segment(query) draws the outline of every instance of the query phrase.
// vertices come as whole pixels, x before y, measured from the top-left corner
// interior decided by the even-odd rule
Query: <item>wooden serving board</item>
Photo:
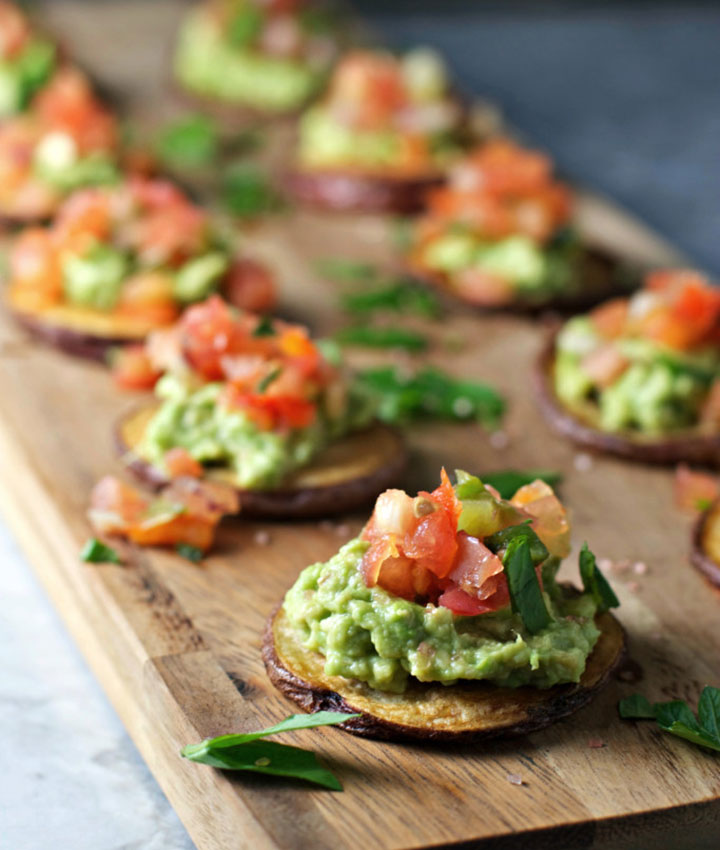
[[[112,450],[111,428],[118,414],[135,400],[119,394],[103,370],[31,344],[0,315],[0,457],[0,508],[139,748],[200,850],[347,850],[370,847],[391,850],[428,847],[527,848],[717,848],[720,843],[720,761],[652,727],[618,720],[617,699],[639,689],[652,699],[679,697],[695,702],[704,683],[720,684],[720,599],[687,564],[688,523],[672,505],[671,471],[634,467],[606,458],[588,459],[548,433],[529,395],[529,372],[544,333],[540,321],[481,316],[456,308],[442,322],[427,326],[434,343],[427,360],[461,375],[493,382],[509,398],[508,445],[499,450],[478,426],[420,426],[408,434],[414,458],[408,488],[433,487],[441,464],[480,472],[509,467],[542,466],[564,470],[563,494],[572,511],[575,552],[586,539],[599,556],[647,563],[647,574],[621,573],[614,579],[632,655],[644,678],[637,684],[614,681],[590,707],[534,736],[473,747],[393,745],[357,739],[333,729],[295,733],[286,740],[315,749],[346,785],[344,794],[315,790],[302,784],[224,773],[179,759],[180,747],[208,736],[263,727],[290,713],[294,707],[270,687],[259,655],[264,620],[303,566],[329,556],[361,527],[362,515],[337,523],[260,524],[237,520],[224,523],[215,552],[199,567],[167,552],[127,550],[127,566],[82,564],[77,553],[91,532],[84,515],[89,489],[102,474],[120,471]],[[312,260],[332,253],[377,260],[388,257],[388,228],[377,219],[296,213],[275,220],[247,235],[247,245],[276,265],[284,282],[284,308],[324,332],[338,326],[336,290],[313,275]],[[53,2],[48,17],[79,56],[113,83],[112,72],[147,112],[160,100],[164,50],[179,7],[172,2],[107,5]],[[628,255],[660,263],[672,260],[672,251],[618,211],[589,198],[581,209],[588,233]],[[524,785],[511,785],[507,774],[520,774]],[[591,749],[589,740],[602,739],[607,746]],[[269,545],[256,535],[259,530],[269,533]],[[358,364],[382,359],[356,356]]]

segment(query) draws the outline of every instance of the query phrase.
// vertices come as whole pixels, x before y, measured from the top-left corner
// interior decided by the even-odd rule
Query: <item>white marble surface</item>
[[[80,655],[11,536],[0,520],[0,563],[3,567],[0,588],[0,787],[0,849],[9,850],[192,850],[193,844]]]

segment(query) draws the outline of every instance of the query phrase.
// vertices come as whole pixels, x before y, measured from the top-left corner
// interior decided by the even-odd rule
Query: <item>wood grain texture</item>
[[[29,343],[5,317],[0,317],[0,457],[0,507],[131,735],[201,850],[350,850],[371,847],[393,850],[427,847],[483,848],[717,848],[720,834],[720,773],[718,760],[648,725],[618,720],[616,700],[639,689],[652,699],[679,697],[695,702],[704,683],[720,684],[720,604],[688,562],[689,526],[672,506],[671,473],[597,457],[590,471],[576,471],[574,448],[551,435],[531,401],[528,375],[544,335],[541,321],[479,316],[457,307],[442,323],[426,326],[434,341],[428,360],[462,376],[491,380],[510,400],[507,448],[493,449],[489,436],[475,425],[418,427],[409,434],[413,456],[407,488],[433,487],[440,464],[481,472],[513,466],[558,467],[566,472],[563,494],[572,511],[575,553],[585,539],[600,557],[647,562],[647,575],[619,572],[613,582],[623,605],[618,611],[643,678],[639,683],[613,682],[591,705],[565,721],[528,737],[473,746],[393,745],[355,739],[335,729],[295,732],[286,740],[315,749],[346,785],[342,794],[321,791],[296,783],[230,775],[180,760],[179,749],[206,736],[264,726],[289,714],[293,707],[270,686],[261,664],[260,645],[264,620],[302,567],[328,557],[361,526],[361,515],[338,523],[259,524],[235,519],[222,524],[217,550],[199,567],[167,552],[126,550],[127,566],[81,564],[77,555],[90,530],[84,515],[89,488],[100,475],[119,470],[112,446],[112,423],[135,400],[119,395],[102,369]],[[122,86],[139,113],[163,115],[161,49],[181,7],[166,0],[127,4],[49,3],[48,18],[87,64]],[[335,290],[314,275],[311,260],[334,252],[369,260],[388,257],[388,229],[379,219],[298,213],[275,220],[246,234],[247,246],[273,263],[283,277],[283,308],[325,333],[338,325]],[[663,263],[673,254],[622,214],[590,199],[581,208],[587,233],[646,261]],[[355,354],[356,364],[378,362],[378,356]],[[114,32],[110,41],[96,39],[98,28]],[[510,785],[507,774],[518,773],[526,784]],[[262,546],[255,533],[267,531],[271,544]],[[594,737],[607,742],[601,750],[587,746]]]

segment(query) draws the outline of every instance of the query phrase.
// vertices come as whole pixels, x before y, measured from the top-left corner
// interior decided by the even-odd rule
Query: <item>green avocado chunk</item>
[[[127,258],[122,252],[98,241],[82,256],[70,255],[65,258],[62,265],[63,284],[65,296],[71,303],[104,311],[110,311],[116,304],[129,270],[129,263]]]
[[[516,687],[524,685],[546,688],[562,682],[577,682],[585,668],[586,660],[601,633],[595,625],[596,604],[589,594],[571,597],[554,583],[553,570],[543,571],[544,595],[551,623],[535,634],[529,634],[520,617],[508,608],[492,613],[466,617],[457,616],[444,606],[422,605],[389,594],[380,587],[367,588],[360,572],[360,563],[369,544],[358,538],[343,546],[329,561],[307,567],[287,594],[283,606],[304,648],[325,656],[325,673],[360,680],[379,690],[401,693],[406,689],[410,675],[423,682],[439,682],[450,685],[462,679],[485,680],[503,686]]]
[[[51,43],[40,39],[31,39],[20,54],[11,61],[5,60],[0,62],[0,118],[6,118],[23,110],[28,104],[32,97],[49,78],[55,62],[55,48]]]
[[[229,259],[225,253],[218,251],[202,255],[189,261],[182,266],[176,275],[173,292],[178,301],[189,303],[201,300],[207,297],[214,291],[219,280],[229,267]]]

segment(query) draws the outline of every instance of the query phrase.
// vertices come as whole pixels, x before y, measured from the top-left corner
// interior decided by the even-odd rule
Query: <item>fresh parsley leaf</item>
[[[112,548],[95,538],[91,538],[86,543],[80,553],[80,557],[83,562],[92,563],[111,563],[120,564],[121,560],[117,552]]]
[[[482,482],[495,488],[503,499],[509,499],[523,486],[539,479],[553,487],[562,481],[562,473],[554,471],[534,469],[525,471],[513,470],[505,470],[482,475]]]
[[[439,302],[434,293],[407,281],[390,281],[390,282],[378,287],[355,293],[344,293],[341,297],[341,304],[344,310],[351,313],[366,315],[379,311],[391,311],[399,313],[415,313],[430,318],[438,317],[440,310]]]
[[[484,538],[485,545],[502,558],[504,558],[511,544],[517,545],[521,542],[525,542],[529,548],[531,558],[534,566],[538,566],[549,557],[549,552],[530,524],[531,520],[522,523],[509,526]]]
[[[426,336],[415,331],[399,328],[385,327],[352,326],[339,330],[334,337],[339,344],[365,346],[373,348],[399,348],[414,353],[418,353],[426,350],[428,346],[428,340]]]
[[[181,119],[167,126],[162,132],[156,144],[157,153],[163,162],[171,166],[198,167],[209,165],[218,156],[219,146],[219,138],[217,128],[212,120],[202,115],[193,115]]]
[[[264,393],[268,388],[283,372],[283,367],[278,366],[260,380],[257,386],[258,393]]]
[[[618,710],[621,717],[627,719],[654,719],[655,715],[653,707],[647,698],[639,694],[635,694],[621,700],[618,704]]]
[[[263,315],[252,332],[252,337],[259,337],[274,336],[275,332],[273,320],[269,315]]]
[[[280,197],[270,182],[266,174],[253,165],[244,163],[240,163],[229,168],[223,175],[220,188],[220,197],[225,208],[233,215],[240,218],[252,218],[278,210],[283,206]]]
[[[685,701],[674,700],[652,704],[642,695],[633,695],[620,701],[618,708],[621,717],[636,719],[655,719],[663,730],[699,746],[720,752],[720,689],[708,686],[703,689],[698,705],[697,718]]]
[[[526,538],[518,537],[510,542],[503,558],[503,564],[510,594],[511,603],[513,611],[519,614],[527,630],[532,634],[536,634],[550,624],[551,618],[544,600],[531,555],[530,545]]]
[[[404,424],[411,421],[435,419],[457,421],[476,420],[488,427],[496,427],[505,411],[505,401],[493,387],[481,383],[459,380],[433,367],[428,367],[408,376],[390,366],[361,371],[356,377],[357,385],[377,401],[379,419],[394,424]]]
[[[204,554],[203,550],[190,544],[182,543],[178,543],[175,548],[177,553],[188,560],[194,563],[198,563],[202,561]]]
[[[370,280],[377,280],[377,268],[367,263],[347,260],[340,258],[325,258],[316,262],[315,267],[318,274],[331,280],[344,283],[366,283]]]
[[[313,752],[299,748],[261,739],[271,735],[294,730],[338,724],[360,715],[334,712],[319,712],[311,715],[292,715],[274,726],[252,733],[223,735],[197,744],[184,747],[180,755],[192,761],[223,769],[246,771],[302,779],[333,790],[342,790],[342,785],[330,771],[321,766]]]
[[[602,613],[612,608],[619,606],[619,601],[607,580],[597,566],[595,555],[589,549],[586,542],[584,543],[579,556],[579,568],[584,590],[591,595],[596,601],[598,612]]]
[[[226,29],[226,37],[233,46],[241,48],[246,47],[256,39],[262,29],[265,18],[263,11],[257,6],[249,4],[238,9],[230,21]]]

